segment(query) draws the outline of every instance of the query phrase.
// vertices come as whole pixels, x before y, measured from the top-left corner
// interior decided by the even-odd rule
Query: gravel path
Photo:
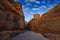
[[[13,37],[12,40],[49,40],[46,38],[42,36],[44,35],[41,35],[41,34],[30,31],[26,31],[28,32],[25,32],[16,36],[17,37]]]

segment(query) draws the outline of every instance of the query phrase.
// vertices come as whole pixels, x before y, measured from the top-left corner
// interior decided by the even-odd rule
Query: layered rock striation
[[[42,16],[40,19],[40,21],[38,23],[39,32],[44,34],[47,33],[60,34],[60,4],[50,10],[44,14]]]
[[[12,0],[0,0],[0,30],[13,30],[20,29],[18,30],[23,29],[24,29],[25,24],[24,15],[22,9],[22,4],[17,2],[15,2]]]

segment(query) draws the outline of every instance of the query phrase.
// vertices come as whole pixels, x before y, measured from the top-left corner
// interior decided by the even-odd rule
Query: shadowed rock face
[[[45,37],[51,40],[60,40],[60,34],[55,34],[47,33],[46,32]]]
[[[0,0],[0,31],[3,30],[14,30],[19,29],[17,30],[24,29],[25,24],[24,15],[22,9],[22,4],[17,2],[15,2],[12,0]]]
[[[39,14],[35,14],[33,19],[31,20],[29,21],[31,22],[28,22],[26,29],[33,31],[38,31],[37,27],[38,29],[38,25],[37,24],[40,18],[40,15]]]
[[[39,22],[38,23],[39,32],[44,34],[45,33],[51,33],[56,34],[60,34],[60,4],[58,5],[52,9],[47,12],[48,13],[43,14]]]
[[[24,29],[25,25],[24,15],[22,9],[22,4],[17,2],[15,2],[12,0],[0,0],[0,40],[10,40],[10,38],[15,36],[18,35],[18,34],[23,32],[23,30],[21,31],[19,30]]]

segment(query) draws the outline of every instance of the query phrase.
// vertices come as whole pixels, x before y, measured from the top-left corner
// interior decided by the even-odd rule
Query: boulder
[[[15,2],[12,0],[0,0],[0,31],[5,30],[19,30],[24,29],[25,24],[24,15],[22,9],[22,4],[17,2]]]

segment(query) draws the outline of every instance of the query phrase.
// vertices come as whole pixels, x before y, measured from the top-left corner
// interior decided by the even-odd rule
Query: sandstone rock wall
[[[0,0],[0,40],[9,40],[13,37],[25,31],[21,30],[24,29],[25,25],[24,15],[23,12],[22,8],[22,4],[17,2],[14,2],[14,0]]]
[[[0,31],[3,30],[17,30],[15,29],[19,30],[17,29],[21,30],[19,29],[24,29],[25,24],[24,15],[22,9],[22,4],[17,2],[15,2],[12,0],[0,0]]]
[[[58,34],[47,33],[46,32],[45,37],[51,40],[60,40],[60,35]]]
[[[38,29],[37,30],[38,26],[37,24],[40,18],[40,15],[39,14],[35,14],[33,19],[29,21],[26,28],[29,30],[33,31],[37,31]]]
[[[52,9],[47,12],[48,13],[43,14],[39,22],[38,23],[39,32],[44,34],[47,33],[60,34],[60,4],[58,5]]]
[[[51,40],[60,40],[60,4],[58,5],[47,12],[40,17],[38,15],[34,15],[34,17],[31,21],[30,19],[30,23],[29,21],[26,28],[31,31],[37,32],[42,34],[47,38]]]

